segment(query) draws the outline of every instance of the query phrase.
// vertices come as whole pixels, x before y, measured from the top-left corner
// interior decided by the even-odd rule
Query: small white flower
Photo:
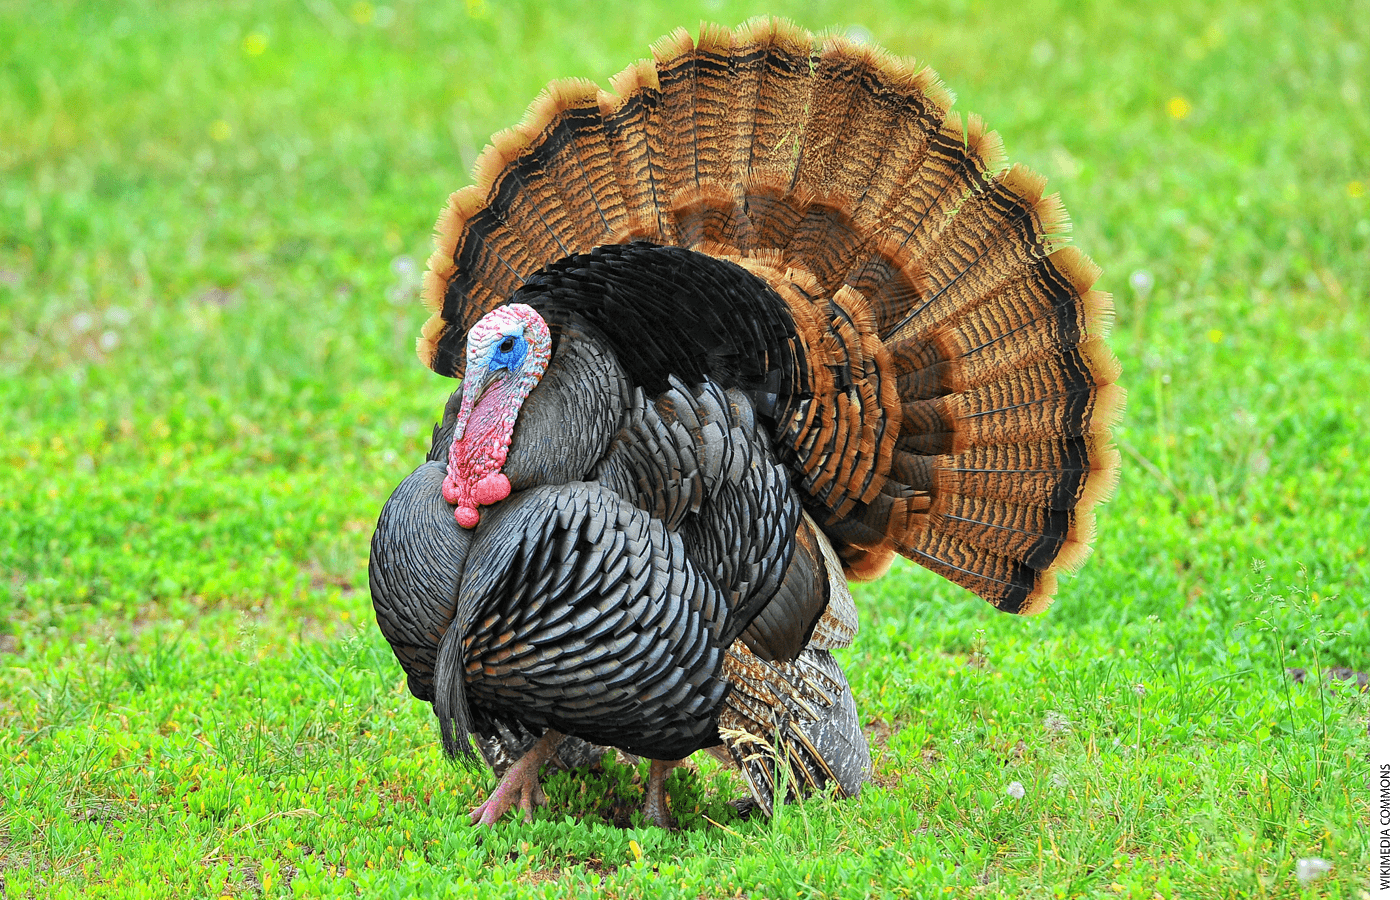
[[[93,326],[94,322],[94,318],[92,314],[85,312],[81,312],[72,316],[70,323],[70,328],[74,334],[83,334],[89,331]]]
[[[1026,793],[1024,786],[1018,781],[1013,781],[1006,787],[1006,793],[1013,798],[1017,800],[1023,799]]]
[[[418,263],[411,255],[403,254],[394,258],[391,262],[391,268],[394,274],[401,280],[410,281],[414,279],[418,272]]]
[[[103,332],[99,339],[98,343],[100,348],[103,352],[110,352],[116,348],[120,340],[118,334],[112,330],[108,330]]]
[[[1132,690],[1137,696],[1142,697],[1146,695],[1146,689],[1144,683],[1137,683],[1133,685]]]
[[[1068,779],[1063,773],[1055,772],[1050,777],[1050,782],[1052,786],[1062,789],[1067,787],[1069,783]]]
[[[1154,277],[1150,271],[1144,269],[1140,269],[1133,272],[1130,277],[1130,284],[1135,293],[1140,296],[1148,294],[1151,291],[1154,284]]]
[[[1053,735],[1062,734],[1070,729],[1070,723],[1069,719],[1057,711],[1047,711],[1045,716],[1043,726],[1046,731]]]
[[[1306,857],[1297,859],[1296,869],[1298,881],[1302,884],[1306,884],[1320,878],[1333,868],[1332,864],[1325,859],[1314,857]]]

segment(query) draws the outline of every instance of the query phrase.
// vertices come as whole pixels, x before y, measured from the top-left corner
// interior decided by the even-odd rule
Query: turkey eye
[[[509,353],[513,350],[515,342],[515,337],[509,337],[503,340],[499,346],[499,351],[503,353]]]

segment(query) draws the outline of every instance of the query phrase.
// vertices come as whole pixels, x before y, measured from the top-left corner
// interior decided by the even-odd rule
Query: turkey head
[[[498,502],[510,494],[512,484],[503,470],[513,437],[517,416],[526,398],[539,382],[551,356],[549,329],[538,313],[526,304],[510,304],[490,312],[472,327],[468,338],[460,408],[448,457],[447,475],[442,484],[443,498],[456,506],[455,519],[462,528],[474,528],[481,518],[477,507]]]

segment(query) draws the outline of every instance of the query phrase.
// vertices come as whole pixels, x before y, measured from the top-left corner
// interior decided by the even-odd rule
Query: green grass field
[[[859,897],[1354,898],[1367,887],[1369,696],[1318,676],[1338,666],[1369,671],[1368,7],[1363,3],[1166,4],[903,2],[544,3],[304,0],[300,3],[0,3],[0,897]],[[620,763],[599,776],[555,776],[544,816],[479,833],[466,819],[489,779],[443,762],[429,705],[413,701],[373,619],[364,568],[378,508],[419,459],[451,385],[416,362],[412,341],[424,316],[415,293],[438,211],[493,131],[514,123],[547,79],[572,75],[604,81],[677,25],[735,24],[761,11],[791,16],[809,28],[861,26],[880,44],[926,63],[1004,136],[1010,156],[1050,176],[1119,308],[1112,344],[1124,363],[1123,477],[1090,562],[1043,617],[1013,619],[913,565],[858,590],[863,632],[843,658],[877,754],[875,780],[856,802],[815,798],[768,821],[734,816],[739,781],[706,759],[672,782],[680,832],[635,827],[639,772]],[[1296,863],[1323,857],[1332,870],[1303,884]]]

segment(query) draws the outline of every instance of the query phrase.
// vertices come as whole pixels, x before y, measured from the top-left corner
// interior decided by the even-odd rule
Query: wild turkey
[[[520,126],[498,133],[477,162],[475,184],[453,194],[441,216],[423,295],[431,311],[417,353],[433,371],[460,379],[427,459],[388,499],[372,544],[370,575],[377,615],[417,697],[433,702],[449,756],[470,758],[473,732],[503,778],[473,819],[491,823],[513,804],[528,814],[542,799],[537,770],[548,758],[566,766],[607,745],[653,760],[645,811],[664,824],[664,773],[695,749],[725,744],[767,810],[780,766],[791,768],[791,785],[858,791],[870,759],[849,687],[828,651],[851,641],[856,621],[844,580],[877,578],[900,553],[1012,613],[1036,613],[1050,604],[1058,574],[1083,562],[1093,535],[1093,506],[1111,491],[1118,467],[1108,430],[1121,404],[1117,363],[1103,340],[1113,310],[1108,295],[1090,289],[1100,271],[1066,242],[1068,219],[1039,176],[1004,164],[1000,139],[976,117],[951,113],[951,95],[931,72],[835,34],[819,39],[783,21],[756,19],[734,30],[703,25],[697,40],[680,29],[612,80],[611,93],[576,79],[549,84]]]

